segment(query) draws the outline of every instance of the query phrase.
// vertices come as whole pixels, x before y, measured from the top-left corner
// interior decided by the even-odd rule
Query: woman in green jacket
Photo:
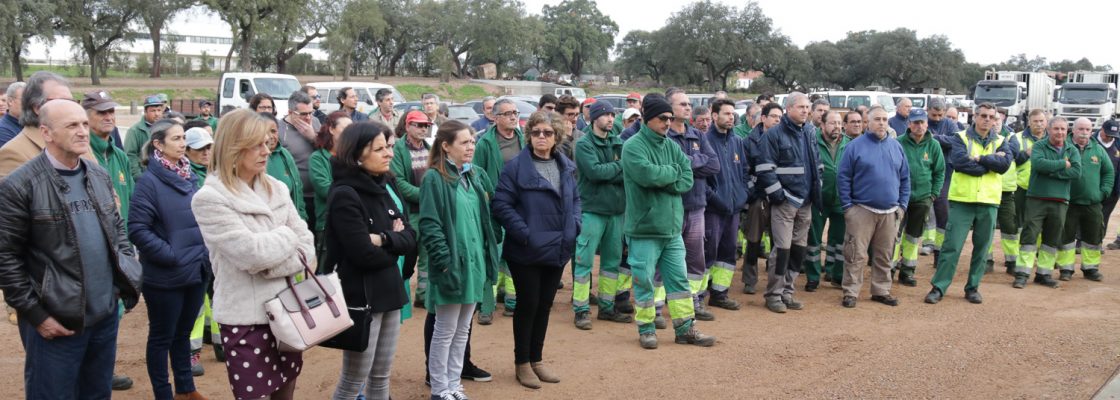
[[[308,218],[302,193],[302,181],[293,157],[287,149],[279,145],[278,128],[275,117],[270,112],[261,112],[260,115],[269,118],[273,123],[266,144],[271,150],[267,163],[267,174],[285,184],[288,188],[293,202],[300,216],[305,222]]]
[[[327,196],[333,180],[331,163],[330,158],[336,154],[338,140],[344,129],[352,123],[348,113],[337,111],[330,114],[318,133],[315,144],[317,148],[309,158],[309,173],[314,192],[314,205],[316,226],[312,228],[316,238],[320,238],[326,222]]]
[[[461,377],[464,354],[475,306],[486,294],[486,282],[491,281],[496,273],[494,266],[498,265],[498,230],[491,221],[489,202],[493,189],[488,177],[471,166],[475,148],[470,128],[458,121],[451,121],[440,126],[432,147],[428,170],[425,174],[421,184],[419,225],[421,244],[429,254],[429,287],[426,300],[428,311],[436,313],[428,359],[432,399],[446,399],[464,398]]]

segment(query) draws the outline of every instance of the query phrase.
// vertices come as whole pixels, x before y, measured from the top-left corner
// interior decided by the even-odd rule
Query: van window
[[[329,104],[338,104],[338,101],[336,97],[338,93],[338,89],[328,89],[330,90],[325,90],[321,92],[323,97],[322,100]]]
[[[871,100],[869,96],[849,96],[847,100],[847,109],[854,110],[860,106],[864,106],[871,107]],[[888,103],[889,101],[889,95],[888,97]]]
[[[235,78],[226,78],[223,83],[222,98],[232,98],[234,94]]]
[[[877,97],[877,98],[880,105],[889,113],[895,112],[896,108],[895,104],[892,97],[888,95],[881,95]]]
[[[288,99],[293,92],[299,90],[300,86],[297,80],[286,78],[254,78],[254,82],[259,91],[268,94],[275,99],[280,100]]]
[[[250,82],[246,79],[241,79],[239,85],[239,93],[243,98],[247,99],[254,95],[255,93]]]
[[[831,108],[845,108],[845,102],[847,98],[846,96],[833,95],[829,95],[828,97]]]

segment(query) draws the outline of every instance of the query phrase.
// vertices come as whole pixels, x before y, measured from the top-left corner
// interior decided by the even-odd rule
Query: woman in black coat
[[[355,399],[364,384],[366,399],[388,399],[391,369],[401,322],[401,309],[409,302],[400,268],[402,257],[416,253],[417,235],[403,216],[401,199],[397,195],[389,165],[393,157],[392,145],[395,138],[387,127],[379,123],[365,122],[351,125],[343,131],[332,164],[334,182],[328,196],[327,224],[325,228],[328,259],[327,266],[336,265],[347,305],[352,308],[369,307],[372,316],[367,348],[363,352],[344,351],[342,372],[333,399]]]

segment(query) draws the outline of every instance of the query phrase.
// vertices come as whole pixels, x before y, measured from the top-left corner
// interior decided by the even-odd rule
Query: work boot
[[[590,306],[591,305],[598,306],[598,300],[596,296],[589,296],[588,302]]]
[[[966,300],[973,304],[981,304],[983,300],[978,290],[974,289],[965,289],[965,296]]]
[[[493,317],[492,313],[480,313],[478,320],[479,324],[482,325],[491,325]]]
[[[703,334],[696,329],[694,324],[687,332],[681,335],[676,335],[675,339],[675,343],[680,344],[690,344],[702,347],[710,347],[714,345],[716,341],[715,337]]]
[[[660,314],[656,316],[654,320],[654,324],[656,329],[665,329],[667,328],[667,324],[666,319]]]
[[[557,375],[553,373],[541,362],[531,362],[532,370],[537,376],[541,382],[552,383],[559,383],[560,379]]]
[[[807,282],[804,290],[807,292],[815,292],[818,288],[821,282],[817,281],[810,281],[812,280],[808,281]]]
[[[529,363],[522,363],[520,364],[516,364],[516,380],[523,386],[533,389],[541,389],[541,382]]]
[[[986,261],[986,268],[984,274],[986,275],[991,273],[994,272],[994,260],[990,259]]]
[[[745,294],[752,295],[757,293],[757,289],[754,285],[744,284],[742,291]]]
[[[639,337],[639,342],[640,346],[644,349],[655,349],[658,347],[658,343],[657,338],[655,333],[642,333]]]
[[[888,294],[889,295],[875,295],[871,296],[871,300],[877,302],[890,306],[896,306],[899,304],[899,300]]]
[[[505,317],[513,317],[515,312],[515,309],[510,307],[503,307],[503,310],[502,315]]]
[[[112,377],[111,386],[112,390],[121,391],[130,389],[133,385],[133,381],[127,376],[114,374]]]
[[[616,302],[614,308],[618,313],[627,314],[635,314],[635,309],[632,302],[628,300]]]
[[[190,360],[191,366],[191,373],[193,377],[203,376],[205,372],[203,365],[200,363],[201,349],[192,351]]]
[[[704,308],[702,302],[694,307],[694,314],[696,319],[702,321],[713,321],[716,319],[715,315],[705,308]]]
[[[943,296],[941,292],[937,287],[933,287],[927,295],[924,300],[925,303],[930,304],[937,304],[941,300]]]
[[[787,313],[787,307],[780,297],[771,297],[766,299],[766,307],[771,311],[777,313]]]
[[[630,323],[633,321],[633,317],[630,315],[624,314],[617,311],[617,307],[616,309],[599,308],[597,316],[597,319],[602,320],[621,323]]]
[[[852,308],[856,307],[857,299],[855,296],[844,296],[841,303],[843,307],[848,308]]]
[[[1014,288],[1022,289],[1026,286],[1028,279],[1028,275],[1025,273],[1016,273],[1013,285]]]
[[[803,309],[803,304],[795,299],[791,296],[782,296],[781,300],[788,310],[799,310]]]
[[[1009,275],[1015,275],[1015,269],[1016,263],[1014,262],[1005,262],[1005,266],[1006,272]]]
[[[725,296],[717,297],[714,296],[709,299],[708,305],[733,311],[741,309],[741,304],[737,301]]]
[[[1074,275],[1074,271],[1072,270],[1061,270],[1059,276],[1059,280],[1062,281],[1070,281],[1073,275]]]
[[[913,275],[914,271],[908,269],[904,269],[900,271],[898,279],[899,284],[910,287],[916,287],[917,282]]]
[[[842,279],[832,279],[830,283],[831,283],[831,286],[835,288],[842,289],[843,285]]]
[[[1094,281],[1100,281],[1103,279],[1103,275],[1096,269],[1092,269],[1090,270],[1082,270],[1083,274],[1085,278]]]
[[[592,322],[589,315],[589,311],[580,311],[575,314],[574,324],[578,329],[583,330],[588,330],[592,329]]]
[[[1109,250],[1120,250],[1120,237],[1117,237],[1113,242],[1106,245],[1106,249]]]
[[[1053,279],[1050,274],[1040,274],[1036,272],[1034,279],[1034,282],[1051,288],[1058,288],[1058,282]]]

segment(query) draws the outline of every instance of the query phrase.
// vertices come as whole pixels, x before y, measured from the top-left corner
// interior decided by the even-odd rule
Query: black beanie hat
[[[651,94],[646,96],[642,103],[642,114],[643,122],[647,122],[654,118],[655,118],[666,112],[672,112],[672,109],[665,97],[659,95],[655,96]]]

